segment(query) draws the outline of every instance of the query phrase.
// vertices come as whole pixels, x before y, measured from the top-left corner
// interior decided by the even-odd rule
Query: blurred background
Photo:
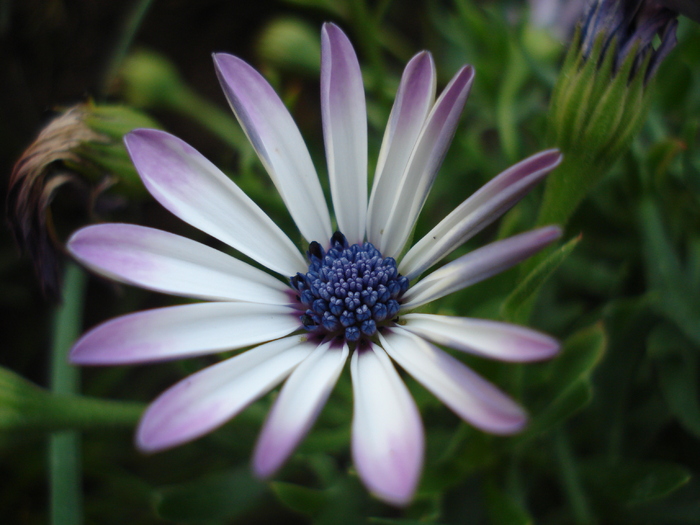
[[[113,426],[87,423],[79,441],[81,503],[85,523],[113,524],[224,523],[545,524],[700,524],[700,390],[700,68],[700,26],[681,16],[677,43],[649,84],[642,131],[602,176],[567,224],[565,240],[576,239],[542,288],[530,316],[513,310],[512,291],[523,279],[517,268],[447,298],[439,304],[439,313],[512,320],[548,331],[565,342],[562,356],[547,364],[509,365],[458,356],[521,401],[533,416],[531,427],[522,435],[508,438],[489,437],[467,426],[420,387],[407,380],[423,414],[428,440],[425,474],[414,505],[399,511],[370,498],[352,471],[348,448],[352,401],[349,373],[344,375],[311,434],[272,484],[252,480],[247,461],[271,398],[264,398],[217,432],[194,443],[148,457],[134,450],[132,420]],[[235,179],[295,240],[299,236],[226,104],[211,63],[211,52],[235,53],[264,73],[288,106],[302,131],[322,180],[325,176],[319,96],[319,33],[323,21],[337,22],[353,41],[362,65],[368,101],[371,174],[403,66],[418,50],[429,49],[436,60],[439,91],[464,62],[475,65],[476,80],[455,138],[415,233],[427,231],[466,197],[508,166],[544,148],[558,146],[548,115],[552,93],[584,2],[476,0],[330,0],[186,1],[1,0],[0,5],[0,63],[3,69],[0,129],[0,170],[4,203],[14,165],[45,126],[75,104],[112,105],[140,112],[126,120],[162,127],[191,144]],[[35,524],[51,522],[47,432],[72,426],[62,422],[14,423],[15,410],[23,411],[18,376],[48,388],[60,293],[19,249],[9,227],[0,229],[0,301],[3,338],[0,365],[14,374],[0,382],[0,523]],[[71,172],[71,181],[48,193],[50,212],[38,226],[54,231],[58,247],[73,230],[90,222],[123,221],[158,227],[222,247],[175,218],[150,199],[128,168],[108,169],[123,152],[101,151],[87,169],[74,158],[53,159],[41,168],[44,191],[54,176]],[[81,394],[127,402],[137,411],[170,384],[216,360],[212,357],[165,364],[81,370]],[[175,303],[179,300],[88,277],[83,314],[77,313],[77,333],[118,314]],[[489,240],[533,227],[543,192],[538,188],[503,219],[456,252],[454,257]]]

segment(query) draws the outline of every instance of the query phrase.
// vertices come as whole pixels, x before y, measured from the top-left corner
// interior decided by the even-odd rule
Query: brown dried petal
[[[50,204],[58,188],[69,182],[81,185],[83,181],[76,174],[66,170],[66,165],[79,165],[85,162],[75,152],[83,142],[103,142],[107,139],[99,135],[84,124],[88,105],[81,104],[67,110],[48,124],[17,161],[10,178],[7,207],[8,220],[13,234],[21,250],[27,253],[31,259],[43,290],[47,295],[56,297],[58,293],[63,247],[56,237],[50,213]]]

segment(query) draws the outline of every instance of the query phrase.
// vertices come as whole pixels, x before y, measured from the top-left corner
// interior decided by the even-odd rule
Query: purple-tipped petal
[[[555,226],[547,226],[492,243],[471,252],[449,263],[433,272],[408,289],[403,298],[402,310],[410,310],[476,283],[499,273],[511,267],[529,257],[560,237],[561,229]]]
[[[328,240],[332,234],[330,218],[324,196],[310,156],[300,133],[289,112],[271,86],[257,71],[244,61],[232,55],[217,53],[214,57],[215,66],[224,92],[235,114],[286,205],[299,230],[308,242]]]
[[[411,280],[415,278],[490,224],[513,206],[561,162],[562,156],[557,150],[548,150],[532,156],[511,167],[494,178],[461,204],[409,250],[401,261],[399,271]]]
[[[521,407],[493,385],[482,378],[459,361],[421,338],[398,327],[393,327],[384,334],[379,334],[382,345],[392,359],[459,416],[472,425],[486,432],[497,434],[511,434],[521,431],[526,424],[527,416]]]
[[[513,362],[524,362],[541,360],[553,357],[559,351],[559,343],[553,338],[535,330],[511,324],[496,321],[437,315],[410,313],[401,316],[403,328],[436,344],[489,358]]]
[[[342,30],[332,23],[325,23],[322,30],[321,97],[323,128],[331,192],[338,228],[346,237],[351,244],[361,243],[364,239],[367,203],[367,117],[363,84],[359,63],[351,43]]]
[[[379,249],[384,256],[397,258],[403,248],[428,195],[440,166],[454,135],[463,108],[470,90],[474,74],[472,66],[464,66],[453,78],[436,102],[421,131],[399,185],[398,191],[383,204],[390,206],[391,210],[386,222],[380,230]]]
[[[134,164],[148,190],[163,206],[186,222],[226,243],[267,267],[285,276],[293,275],[298,271],[303,271],[306,265],[298,249],[270,218],[239,188],[214,165],[193,148],[181,140],[163,131],[140,129],[125,135],[125,143]]]
[[[413,497],[420,477],[424,451],[424,437],[420,414],[409,392],[383,350],[375,344],[370,348],[362,348],[355,351],[351,363],[354,399],[354,410],[352,428],[352,450],[354,464],[360,477],[369,490],[379,498],[391,504],[399,506],[407,505]]]
[[[223,424],[277,385],[305,358],[317,347],[300,336],[293,336],[263,345],[195,373],[167,390],[154,401],[143,415],[136,434],[137,447],[146,452],[154,452],[173,447],[205,435]]]
[[[402,178],[414,147],[435,99],[436,83],[436,75],[434,62],[430,53],[423,51],[413,57],[404,70],[384,136],[375,173],[367,218],[367,236],[369,241],[379,248],[382,237],[382,231],[388,220],[391,210],[391,204],[398,193]]]
[[[286,336],[301,327],[297,312],[289,307],[237,302],[214,302],[184,305],[137,312],[110,320],[89,331],[73,346],[70,356],[71,363],[86,365],[106,365],[129,364],[195,356],[246,347]]]
[[[288,305],[290,301],[286,285],[268,274],[219,251],[189,239],[151,228],[128,224],[100,224],[86,227],[73,234],[67,244],[68,249],[75,258],[87,267],[105,276],[119,281],[162,292],[203,299],[244,301],[268,304]]]
[[[254,472],[258,477],[265,478],[274,474],[282,465],[310,429],[324,405],[342,370],[349,351],[346,342],[342,347],[326,342],[320,346],[296,368],[284,385],[267,418],[256,446],[253,459]]]

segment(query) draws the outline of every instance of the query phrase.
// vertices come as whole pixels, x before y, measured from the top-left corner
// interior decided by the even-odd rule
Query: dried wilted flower
[[[44,293],[55,297],[59,283],[62,243],[57,239],[50,211],[50,204],[58,189],[68,182],[84,189],[86,206],[97,195],[117,181],[123,182],[122,187],[126,193],[141,191],[141,186],[133,183],[138,179],[122,144],[122,136],[133,128],[155,124],[151,119],[128,108],[117,106],[100,106],[90,103],[82,103],[67,109],[47,125],[16,162],[10,178],[7,207],[7,217],[16,242],[31,258]]]

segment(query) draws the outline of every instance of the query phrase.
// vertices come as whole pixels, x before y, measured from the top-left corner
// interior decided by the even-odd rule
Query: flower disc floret
[[[330,249],[326,252],[318,242],[312,241],[307,252],[310,267],[306,274],[298,273],[290,279],[291,286],[298,292],[298,299],[306,311],[301,317],[303,325],[308,331],[341,336],[348,342],[358,341],[362,337],[372,337],[383,322],[392,320],[398,313],[400,308],[399,300],[408,288],[409,280],[398,272],[395,259],[389,257],[383,258],[380,252],[369,242],[350,245],[343,233],[337,232],[330,238]]]

